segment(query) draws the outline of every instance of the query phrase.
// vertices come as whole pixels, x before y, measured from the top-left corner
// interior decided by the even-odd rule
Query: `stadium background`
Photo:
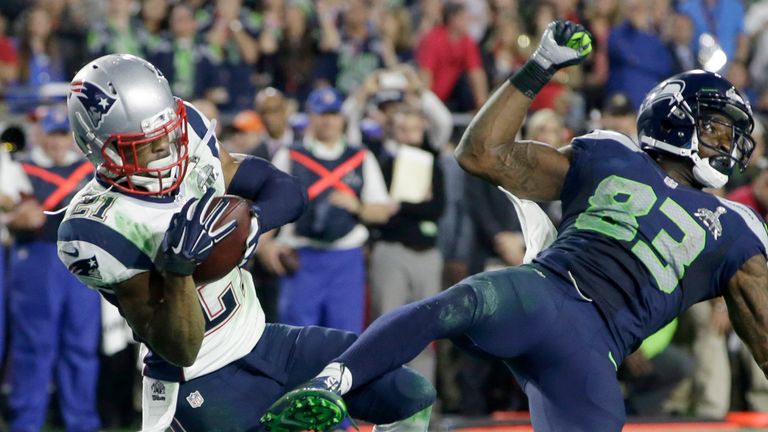
[[[712,0],[469,0],[445,2],[441,0],[141,0],[3,0],[0,6],[0,129],[5,163],[24,160],[44,136],[43,118],[63,101],[75,71],[91,59],[107,53],[132,53],[149,59],[165,73],[177,95],[193,102],[220,122],[219,138],[230,151],[272,156],[276,140],[269,138],[271,124],[285,121],[296,138],[307,128],[306,98],[313,88],[331,86],[357,105],[346,111],[349,142],[379,148],[390,132],[387,109],[394,104],[409,104],[428,112],[430,144],[445,173],[445,203],[436,236],[442,256],[441,273],[444,288],[466,275],[497,264],[519,264],[520,243],[497,241],[499,232],[516,232],[512,213],[491,197],[491,215],[479,215],[471,208],[479,187],[452,163],[451,148],[488,94],[526,61],[547,23],[558,18],[584,23],[594,36],[594,52],[585,65],[559,73],[534,101],[524,135],[560,146],[575,136],[601,126],[634,135],[633,117],[643,96],[657,81],[679,71],[698,67],[722,73],[748,95],[760,122],[754,134],[759,147],[749,168],[723,190],[713,191],[751,204],[768,217],[768,181],[762,122],[768,108],[768,1]],[[632,419],[644,423],[660,418],[668,425],[632,426],[626,430],[738,430],[739,425],[767,426],[768,384],[754,373],[719,304],[715,301],[681,317],[676,328],[650,343],[646,358],[628,362],[622,373],[628,397],[643,391],[653,400]],[[443,343],[431,347],[439,361],[435,380],[440,392],[435,428],[474,430],[525,430],[525,419],[508,413],[525,410],[525,398],[500,365],[467,359]],[[104,319],[98,406],[106,430],[136,430],[136,347],[115,342],[115,323]],[[261,264],[255,261],[255,276],[261,283],[259,293],[270,319],[277,320],[277,281]],[[660,353],[675,353],[663,381],[650,379],[643,368]],[[13,271],[6,256],[13,253],[18,232],[3,228],[3,275]],[[7,380],[15,367],[4,348],[2,399],[12,391]],[[4,173],[0,193],[10,195],[21,180]],[[59,430],[61,417],[53,397],[47,430]],[[707,392],[731,395],[714,407],[702,398]],[[3,201],[3,222],[12,217],[16,203]],[[5,312],[3,347],[14,337]],[[4,306],[12,302],[6,286],[1,293]],[[555,222],[559,213],[556,205],[546,207]],[[757,414],[725,417],[724,410]]]

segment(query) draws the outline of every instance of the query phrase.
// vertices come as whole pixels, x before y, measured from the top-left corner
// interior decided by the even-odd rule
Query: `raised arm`
[[[729,315],[734,329],[749,348],[755,360],[768,379],[768,268],[766,260],[762,255],[751,257],[730,280],[728,289],[724,296],[727,303]]]
[[[521,198],[537,200],[557,200],[570,164],[569,156],[545,144],[527,141],[519,142],[515,140],[534,97],[551,78],[558,69],[580,63],[591,51],[591,37],[582,26],[566,21],[555,21],[547,27],[539,47],[522,69],[501,86],[484,105],[467,128],[455,152],[459,164],[468,172],[501,186]]]

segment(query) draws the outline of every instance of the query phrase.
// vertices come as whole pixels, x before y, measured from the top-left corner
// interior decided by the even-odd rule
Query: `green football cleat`
[[[303,387],[289,392],[275,402],[261,418],[261,422],[270,432],[315,431],[324,431],[331,430],[347,417],[347,408],[341,396],[329,390]]]

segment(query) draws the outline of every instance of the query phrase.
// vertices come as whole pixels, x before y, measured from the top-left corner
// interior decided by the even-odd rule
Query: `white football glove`
[[[553,73],[564,67],[582,62],[592,50],[591,34],[581,25],[568,21],[558,20],[550,23],[543,34],[539,46],[530,58],[543,68]]]

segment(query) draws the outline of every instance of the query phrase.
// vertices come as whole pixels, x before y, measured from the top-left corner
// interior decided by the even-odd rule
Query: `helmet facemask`
[[[695,133],[692,138],[692,151],[691,158],[694,163],[693,175],[703,186],[718,188],[726,184],[733,169],[736,165],[742,172],[747,166],[755,146],[754,142],[750,134],[753,124],[750,116],[740,108],[726,102],[717,101],[716,111],[705,97],[698,102],[698,114],[695,129]],[[707,148],[712,155],[703,158],[701,152],[702,148]]]
[[[101,150],[104,161],[101,167],[107,175],[107,181],[119,189],[135,194],[148,195],[165,195],[177,189],[183,180],[188,164],[188,138],[186,113],[182,100],[177,100],[176,112],[169,108],[148,119],[141,121],[142,132],[129,134],[121,133],[110,135]],[[158,140],[168,139],[168,154],[160,158],[147,160],[152,145]]]

